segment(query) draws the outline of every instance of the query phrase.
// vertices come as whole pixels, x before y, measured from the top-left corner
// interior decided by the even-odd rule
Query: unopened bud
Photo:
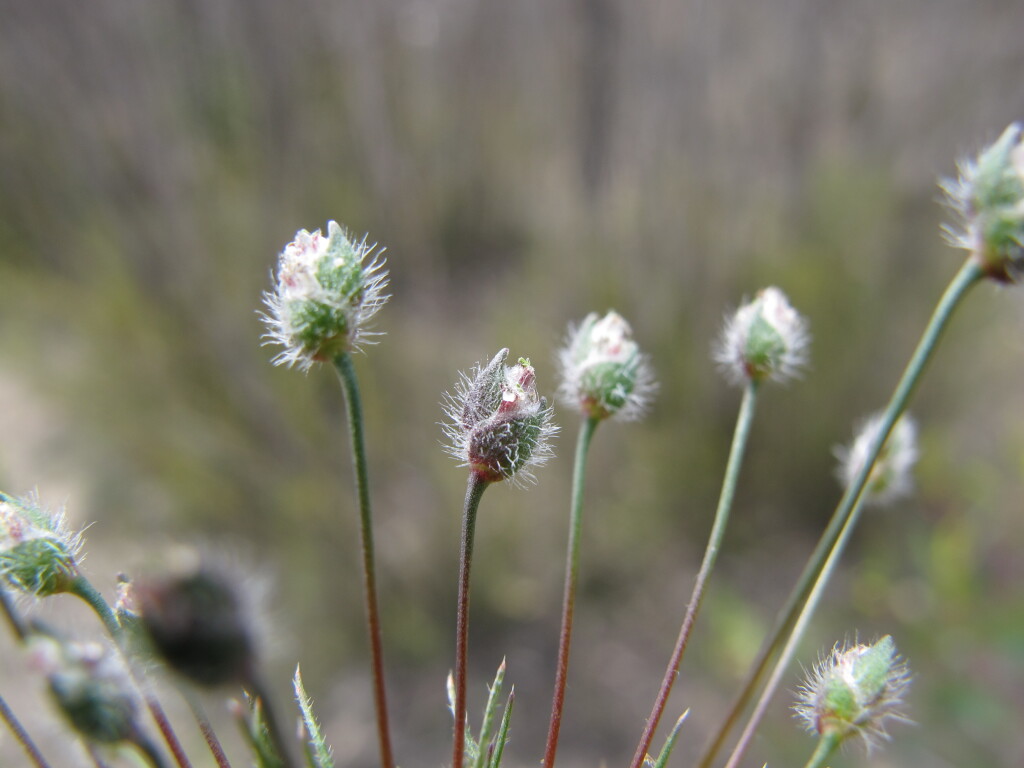
[[[646,359],[633,339],[630,326],[622,316],[610,310],[602,319],[595,312],[587,316],[577,329],[571,327],[566,344],[559,355],[562,371],[562,384],[559,392],[564,402],[591,418],[602,419],[613,416],[623,420],[634,420],[642,414],[656,387]]]
[[[478,367],[472,376],[461,375],[454,394],[447,397],[446,412],[450,420],[444,427],[450,441],[449,452],[486,482],[495,482],[511,478],[532,479],[531,469],[545,461],[551,454],[549,438],[557,429],[551,422],[551,411],[545,399],[537,395],[535,370],[526,359],[521,358],[516,366],[503,365],[509,350],[503,349],[487,365]]]
[[[207,564],[197,564],[179,573],[135,584],[135,599],[141,618],[141,623],[154,649],[170,668],[199,685],[214,686],[226,683],[251,681],[255,670],[255,644],[246,602],[240,591],[241,587],[224,572]]]
[[[999,282],[1015,282],[1024,267],[1024,143],[1021,138],[1021,125],[1014,123],[1009,126],[995,143],[985,149],[974,159],[963,160],[959,165],[960,178],[943,180],[940,185],[946,193],[948,203],[958,214],[961,220],[959,228],[945,227],[953,245],[966,249],[981,264],[987,276]]]
[[[38,637],[31,641],[30,652],[33,665],[47,676],[49,689],[58,708],[76,730],[91,741],[106,744],[135,740],[138,730],[136,719],[136,699],[127,671],[114,653],[97,643],[60,642],[50,637]]]
[[[79,575],[77,559],[81,548],[81,536],[69,529],[64,513],[53,513],[41,508],[34,498],[16,498],[0,492],[0,576],[18,591],[41,597],[69,591],[75,578]]]
[[[884,504],[910,494],[913,489],[912,469],[918,458],[916,424],[909,415],[904,414],[896,422],[879,454],[869,475],[864,490],[865,500],[878,504]],[[834,452],[839,461],[837,475],[844,488],[848,487],[862,470],[867,458],[879,435],[883,419],[883,414],[876,414],[861,425],[852,443],[848,446],[837,447]]]
[[[872,645],[836,646],[827,657],[819,663],[801,689],[795,711],[810,732],[836,737],[839,742],[851,736],[860,736],[869,748],[888,737],[886,726],[889,720],[907,720],[899,711],[910,677],[906,664],[897,654],[892,638],[885,636]]]
[[[729,380],[736,384],[769,379],[783,382],[795,377],[806,363],[809,338],[806,320],[790,305],[784,293],[776,287],[769,287],[758,293],[754,300],[744,305],[727,319],[715,348],[714,356]]]

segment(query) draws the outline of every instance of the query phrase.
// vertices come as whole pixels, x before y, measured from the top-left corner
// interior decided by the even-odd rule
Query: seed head
[[[81,534],[70,530],[64,512],[55,513],[42,509],[35,497],[17,498],[0,492],[0,577],[20,592],[39,597],[44,597],[68,591],[78,574],[78,557],[82,547]]]
[[[609,311],[602,319],[595,313],[589,314],[578,327],[570,327],[565,345],[558,355],[563,375],[559,395],[564,403],[581,411],[585,417],[603,419],[612,416],[624,421],[635,420],[641,416],[656,388],[646,356],[641,354],[626,320],[614,311]]]
[[[918,458],[916,423],[909,415],[904,414],[895,423],[869,475],[864,491],[866,501],[881,505],[909,495],[913,490],[912,469]],[[861,471],[870,451],[878,438],[884,415],[878,412],[860,425],[850,446],[838,446],[833,451],[839,461],[837,476],[844,488],[848,487]]]
[[[1015,122],[1009,126],[995,143],[985,149],[975,158],[962,160],[959,164],[959,178],[940,181],[948,204],[959,216],[959,226],[945,226],[948,238],[954,246],[966,249],[982,266],[987,276],[999,282],[1015,282],[1024,268],[1024,143],[1021,139],[1021,126]]]
[[[880,741],[888,739],[886,727],[889,720],[908,721],[900,711],[902,700],[910,681],[910,674],[905,661],[898,656],[892,639],[888,634],[872,645],[835,646],[829,654],[818,663],[801,688],[794,710],[809,732],[822,735],[835,735],[843,742],[851,736],[860,736],[869,750]]]
[[[274,364],[294,366],[306,371],[316,362],[328,361],[344,352],[354,351],[377,334],[367,330],[367,324],[389,298],[383,293],[388,281],[382,260],[374,256],[375,244],[356,242],[334,221],[329,221],[326,237],[318,230],[311,233],[301,229],[279,256],[274,291],[264,293],[264,302],[268,311],[262,316],[268,330],[264,335],[265,343],[282,345],[284,349],[273,360]]]
[[[453,393],[446,396],[445,410],[449,421],[443,426],[449,441],[448,451],[487,483],[508,479],[533,481],[531,469],[543,463],[551,456],[550,437],[558,430],[551,422],[552,410],[537,393],[534,367],[522,357],[515,366],[504,366],[509,349],[502,349],[488,364],[477,366],[471,375],[461,374]]]
[[[795,378],[807,361],[809,334],[806,320],[792,308],[783,292],[774,286],[759,291],[754,300],[741,306],[732,316],[728,317],[714,350],[714,357],[729,380],[735,384],[772,379],[782,382]]]

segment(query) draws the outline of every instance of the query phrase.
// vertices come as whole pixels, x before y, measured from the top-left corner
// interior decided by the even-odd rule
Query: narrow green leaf
[[[308,735],[307,746],[307,755],[312,764],[313,768],[335,768],[331,749],[327,744],[322,730],[314,714],[311,701],[303,686],[299,665],[293,678],[295,693],[305,729]]]

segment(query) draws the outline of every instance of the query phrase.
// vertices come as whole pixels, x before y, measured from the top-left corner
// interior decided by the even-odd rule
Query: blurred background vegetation
[[[89,530],[87,570],[109,596],[118,570],[141,574],[171,541],[197,542],[241,552],[250,568],[272,578],[270,671],[283,699],[297,660],[343,766],[375,764],[350,473],[340,390],[332,373],[272,369],[257,313],[276,255],[298,228],[317,229],[332,217],[387,247],[393,297],[376,324],[387,336],[357,360],[366,402],[397,757],[404,766],[445,764],[450,727],[443,686],[453,653],[454,580],[464,476],[440,450],[440,398],[461,370],[505,347],[534,359],[543,391],[556,389],[553,358],[568,322],[613,307],[627,316],[652,359],[662,388],[648,420],[598,431],[587,493],[581,599],[560,761],[566,767],[624,764],[634,747],[671,647],[709,527],[738,401],[708,359],[724,311],[766,284],[778,284],[813,324],[813,367],[801,382],[764,392],[729,536],[669,712],[693,708],[674,763],[683,766],[703,744],[838,498],[831,447],[849,439],[854,422],[883,405],[936,299],[962,259],[942,241],[936,179],[1024,113],[1024,4],[1011,0],[700,1],[506,0],[192,0],[167,3],[0,0],[0,488],[39,494]],[[1024,764],[1024,418],[1024,313],[1018,293],[983,285],[962,309],[912,406],[923,436],[916,497],[867,515],[801,655],[807,665],[836,640],[891,633],[917,675],[907,707],[918,726],[898,728],[892,745],[870,757],[850,750],[835,765],[966,766]],[[471,712],[504,654],[518,695],[509,765],[535,765],[543,751],[558,622],[571,454],[578,418],[562,408],[559,455],[528,491],[499,487],[486,497],[478,531],[471,646]],[[794,669],[747,763],[801,764],[812,749],[787,712],[800,671]],[[0,692],[20,710],[38,698],[39,680],[18,676],[23,658],[0,637]],[[58,750],[55,724],[22,710],[35,735]],[[20,765],[13,740],[0,737],[0,763]],[[74,608],[58,601],[40,608],[54,621]]]

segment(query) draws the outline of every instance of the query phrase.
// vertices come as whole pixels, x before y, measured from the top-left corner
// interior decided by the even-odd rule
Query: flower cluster
[[[563,401],[589,418],[602,419],[612,416],[625,421],[637,419],[642,415],[656,388],[648,362],[633,339],[631,327],[622,316],[610,310],[602,319],[595,313],[589,314],[578,327],[570,329],[565,346],[558,355],[562,371],[562,382],[559,393]]]
[[[836,646],[827,657],[819,662],[801,689],[798,702],[793,709],[811,733],[834,736],[841,742],[852,736],[860,736],[870,750],[878,741],[888,739],[886,725],[889,720],[906,721],[900,710],[903,696],[910,682],[910,675],[906,663],[897,654],[892,638],[886,635],[872,645]]]
[[[81,548],[81,534],[70,530],[64,512],[52,513],[41,508],[35,498],[16,498],[0,492],[0,577],[17,590],[38,597],[44,597],[68,591],[78,573],[78,558]]]
[[[794,378],[806,363],[809,334],[806,321],[789,303],[784,293],[774,286],[761,290],[754,299],[740,307],[726,322],[714,350],[714,356],[728,379],[735,384],[771,379],[781,382]]]
[[[550,437],[558,430],[552,423],[552,410],[537,391],[535,370],[528,360],[521,358],[515,366],[504,366],[509,350],[503,348],[488,364],[477,367],[471,376],[461,374],[454,393],[446,398],[446,413],[450,421],[443,426],[450,442],[448,451],[485,482],[496,482],[507,479],[533,480],[531,469],[545,462],[551,456]]]
[[[367,323],[388,299],[383,293],[388,281],[383,262],[373,256],[376,245],[351,240],[337,222],[329,221],[325,237],[318,229],[312,233],[301,229],[280,254],[274,291],[264,293],[264,302],[270,312],[262,316],[268,327],[265,342],[279,344],[285,348],[275,357],[274,362],[307,370],[316,362],[330,361],[340,354],[356,350],[374,334],[367,329]]]
[[[896,421],[869,474],[864,490],[865,499],[876,504],[885,504],[910,494],[913,489],[912,469],[918,458],[916,424],[909,415],[904,415]],[[848,446],[840,446],[833,450],[839,462],[837,475],[844,488],[848,487],[860,473],[879,436],[883,421],[883,414],[879,413],[871,417],[860,426],[852,443]]]
[[[1014,282],[1024,268],[1024,143],[1021,139],[1021,125],[1014,123],[1009,126],[995,143],[981,152],[976,159],[961,161],[959,178],[944,180],[941,185],[951,206],[961,218],[962,229],[946,228],[953,245],[966,249],[982,266],[988,276],[1000,282]]]

